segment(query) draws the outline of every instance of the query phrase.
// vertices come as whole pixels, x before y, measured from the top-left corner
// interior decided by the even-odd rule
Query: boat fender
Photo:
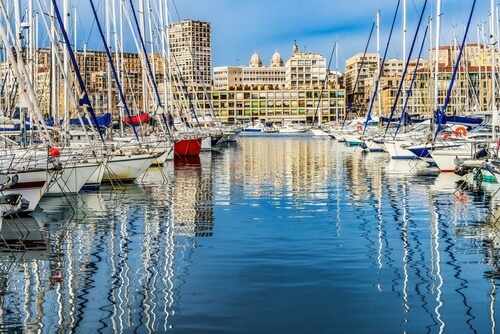
[[[49,155],[52,157],[59,157],[60,155],[60,150],[56,147],[51,147],[49,151]]]
[[[454,132],[456,137],[461,137],[466,135],[467,133],[467,129],[465,127],[461,126],[460,126],[456,128]]]
[[[362,125],[358,125],[357,128],[358,131],[362,131],[363,130],[363,126]]]
[[[446,133],[444,134],[442,139],[445,140],[446,140],[452,135],[450,133]]]

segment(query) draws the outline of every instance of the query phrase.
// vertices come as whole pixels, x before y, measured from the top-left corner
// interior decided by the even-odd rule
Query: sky
[[[210,22],[212,35],[212,67],[245,65],[247,66],[253,54],[258,53],[264,65],[269,65],[272,56],[277,50],[285,62],[290,56],[295,42],[301,51],[321,54],[326,59],[330,69],[343,72],[346,59],[363,52],[377,52],[377,29],[370,35],[377,13],[380,13],[379,48],[381,57],[403,59],[409,52],[413,40],[416,40],[412,59],[416,58],[422,42],[426,45],[423,57],[428,58],[428,50],[431,44],[435,45],[437,1],[441,2],[440,45],[451,45],[455,39],[461,45],[474,0],[427,0],[426,10],[422,13],[425,0],[279,0],[144,0],[157,9],[159,1],[167,4],[170,22],[188,19]],[[70,0],[71,7],[77,9],[78,16],[73,25],[78,33],[77,49],[82,49],[84,44],[91,50],[104,50],[88,0]],[[489,18],[490,0],[477,0],[467,37],[467,43],[489,43]],[[130,36],[125,36],[126,52],[137,52],[137,48]],[[104,3],[112,0],[92,0],[99,13],[104,13]],[[433,18],[430,33],[424,41],[423,34],[430,18]],[[42,44],[47,43],[48,39],[42,32],[39,38]],[[403,17],[406,17],[407,33],[403,34]],[[417,30],[419,17],[423,16],[421,28]],[[139,0],[133,0],[134,5],[137,10]],[[393,21],[395,22],[392,35],[390,33]],[[403,36],[406,36],[405,47],[402,42]],[[49,6],[44,5],[46,10],[38,10],[45,13]],[[25,7],[28,0],[22,0]],[[14,0],[7,0],[11,5]],[[128,0],[121,0],[128,5]],[[406,7],[406,15],[402,14]],[[101,18],[101,26],[105,26]],[[49,4],[48,0],[41,1]]]
[[[400,1],[398,15],[396,15],[399,0],[314,0],[300,1],[278,0],[178,0],[173,2],[169,0],[169,11],[172,20],[187,19],[207,21],[211,23],[212,35],[212,66],[224,66],[247,65],[254,52],[258,53],[264,65],[269,65],[272,56],[277,50],[285,62],[290,56],[295,41],[300,51],[322,54],[330,65],[330,69],[344,70],[345,60],[358,53],[363,53],[368,44],[367,52],[377,52],[376,28],[370,39],[370,34],[377,12],[380,12],[379,44],[381,56],[403,58],[403,0]],[[452,45],[454,34],[461,45],[472,6],[473,0],[441,0],[441,30],[440,45]],[[488,30],[489,0],[477,0],[470,25],[467,43],[477,43],[478,27],[483,26]],[[406,0],[407,54],[413,40],[425,0]],[[423,16],[423,23],[419,33],[418,46],[413,49],[416,58],[428,19],[432,16],[436,22],[437,0],[428,0]],[[389,43],[390,30],[395,17],[395,26]],[[425,43],[435,44],[435,37]]]

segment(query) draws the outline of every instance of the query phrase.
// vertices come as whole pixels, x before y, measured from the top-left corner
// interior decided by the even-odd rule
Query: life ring
[[[446,140],[452,135],[450,133],[446,133],[444,134],[442,139],[445,140]]]
[[[358,131],[362,131],[363,130],[363,126],[362,125],[358,125],[357,128]]]
[[[454,132],[456,137],[461,137],[466,135],[467,133],[467,129],[465,127],[461,126],[460,126],[456,128]]]

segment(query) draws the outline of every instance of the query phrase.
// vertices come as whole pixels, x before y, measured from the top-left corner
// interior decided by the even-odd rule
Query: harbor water
[[[270,137],[245,138],[197,158],[169,162],[163,167],[152,168],[132,184],[102,186],[100,190],[83,192],[76,196],[44,197],[31,217],[4,219],[1,232],[0,283],[0,332],[77,333],[492,333],[497,332],[497,287],[499,282],[498,253],[500,231],[495,221],[496,184],[477,184],[465,182],[452,173],[443,173],[414,161],[392,160],[384,153],[367,153],[335,141],[302,136]]]

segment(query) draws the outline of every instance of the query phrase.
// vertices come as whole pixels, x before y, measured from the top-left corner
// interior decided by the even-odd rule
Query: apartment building
[[[297,45],[293,44],[291,57],[284,62],[281,55],[276,51],[273,55],[268,65],[264,65],[257,51],[252,55],[248,66],[228,67],[214,67],[214,86],[211,95],[212,111],[218,119],[230,124],[243,122],[266,121],[282,123],[286,120],[293,120],[309,124],[319,122],[324,123],[343,119],[345,108],[345,91],[338,82],[338,73],[330,73],[326,67],[326,59],[318,54],[299,51]],[[210,112],[205,108],[205,112]]]
[[[215,67],[213,71],[213,90],[223,90],[232,87],[240,88],[245,86],[260,85],[270,85],[276,88],[285,88],[285,67],[281,55],[276,51],[273,55],[271,60],[269,66],[264,66],[260,56],[256,51],[251,58],[248,66],[231,66]]]
[[[179,86],[184,83],[188,86],[197,87],[210,87],[212,74],[211,51],[211,27],[210,23],[196,20],[182,20],[182,21],[170,23],[168,27],[169,48],[173,81],[172,84]]]
[[[289,89],[291,88],[308,86],[320,88],[324,86],[327,75],[326,59],[322,55],[299,51],[297,44],[295,43],[292,50],[292,54],[286,62],[285,87]]]
[[[409,113],[430,116],[436,109],[441,108],[447,103],[446,113],[451,114],[455,113],[460,114],[491,110],[492,104],[491,75],[492,49],[497,63],[500,58],[496,49],[489,46],[477,44],[468,44],[463,49],[460,64],[456,63],[461,50],[456,46],[440,46],[439,50],[432,49],[430,53],[430,59],[415,59],[410,61],[407,66],[402,60],[390,59],[384,62],[380,79],[377,54],[358,54],[350,58],[346,62],[344,81],[346,89],[347,105],[346,117],[350,118],[363,115],[372,107],[371,112],[382,116],[399,115],[405,107]],[[435,59],[438,59],[437,65]]]

